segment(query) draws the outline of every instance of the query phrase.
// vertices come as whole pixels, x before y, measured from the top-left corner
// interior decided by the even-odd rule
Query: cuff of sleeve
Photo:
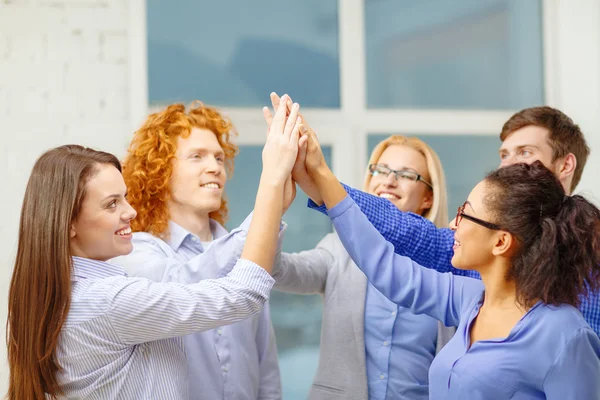
[[[316,204],[313,200],[309,198],[308,201],[308,208],[313,209],[327,215],[329,212],[324,204],[320,206]],[[351,194],[352,188],[342,183],[342,185],[345,189],[346,193]]]
[[[355,204],[354,200],[348,195],[344,198],[344,199],[332,208],[328,210],[328,214],[330,218],[330,219],[334,219],[342,214]]]
[[[313,200],[309,198],[308,201],[308,205],[307,203],[308,208],[318,211],[324,214],[327,214],[327,209],[325,205],[325,204],[318,206]]]
[[[233,270],[229,273],[229,277],[239,280],[243,285],[256,292],[266,299],[268,298],[275,281],[265,269],[250,261],[243,259],[239,259],[236,264]]]

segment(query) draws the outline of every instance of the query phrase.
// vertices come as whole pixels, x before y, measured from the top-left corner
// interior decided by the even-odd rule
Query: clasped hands
[[[270,97],[275,114],[274,116],[267,106],[263,108],[263,113],[267,126],[267,142],[263,151],[263,169],[276,167],[280,174],[286,174],[284,193],[284,212],[288,209],[296,196],[296,182],[304,192],[317,204],[323,203],[318,186],[319,176],[332,174],[325,160],[316,134],[299,111],[299,105],[293,102],[289,95],[284,95],[280,98],[276,93],[271,93]],[[280,147],[272,145],[274,137],[281,137],[280,133],[287,130],[290,139],[286,139],[285,151]],[[277,158],[275,152],[287,152],[286,157],[282,157],[277,161],[271,161]],[[290,162],[293,155],[296,156],[290,171]],[[265,163],[265,157],[269,157],[269,164]],[[295,153],[291,147],[297,145]]]

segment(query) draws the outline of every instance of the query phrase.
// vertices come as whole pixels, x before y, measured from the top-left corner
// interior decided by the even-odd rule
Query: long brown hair
[[[8,399],[15,400],[45,399],[45,393],[54,398],[62,393],[56,375],[60,368],[55,354],[61,330],[68,313],[71,297],[71,274],[72,266],[70,244],[70,226],[79,214],[86,191],[86,183],[98,170],[98,164],[110,164],[121,170],[119,160],[113,155],[74,145],[66,145],[47,151],[36,161],[29,179],[23,202],[19,227],[18,248],[10,287],[7,328],[7,342],[10,373]]]

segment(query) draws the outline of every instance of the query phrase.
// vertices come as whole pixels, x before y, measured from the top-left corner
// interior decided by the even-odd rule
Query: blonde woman
[[[310,400],[325,399],[428,399],[428,370],[437,350],[451,338],[454,329],[444,327],[436,320],[428,316],[412,314],[409,310],[391,302],[371,285],[346,252],[336,233],[332,233],[323,238],[315,249],[294,254],[281,254],[281,260],[274,268],[275,288],[282,291],[300,294],[322,294],[324,303],[319,365],[309,396]],[[440,227],[448,224],[445,179],[439,158],[429,146],[419,139],[400,136],[391,136],[378,144],[371,155],[364,183],[364,191],[386,198],[402,211],[408,211],[427,218]]]

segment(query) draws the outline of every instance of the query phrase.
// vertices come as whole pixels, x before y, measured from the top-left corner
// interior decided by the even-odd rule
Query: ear
[[[76,235],[75,227],[72,224],[70,228],[70,232],[69,234],[70,238],[74,238]]]
[[[420,206],[421,210],[423,210],[423,213],[432,208],[433,204],[433,191],[431,190],[427,190]]]
[[[572,177],[577,166],[577,160],[574,154],[571,153],[567,154],[559,165],[558,173],[560,178],[561,182],[566,180],[567,178]]]
[[[510,256],[514,250],[514,248],[516,245],[516,241],[512,234],[505,231],[497,231],[495,243],[492,252],[493,255],[498,256]]]

